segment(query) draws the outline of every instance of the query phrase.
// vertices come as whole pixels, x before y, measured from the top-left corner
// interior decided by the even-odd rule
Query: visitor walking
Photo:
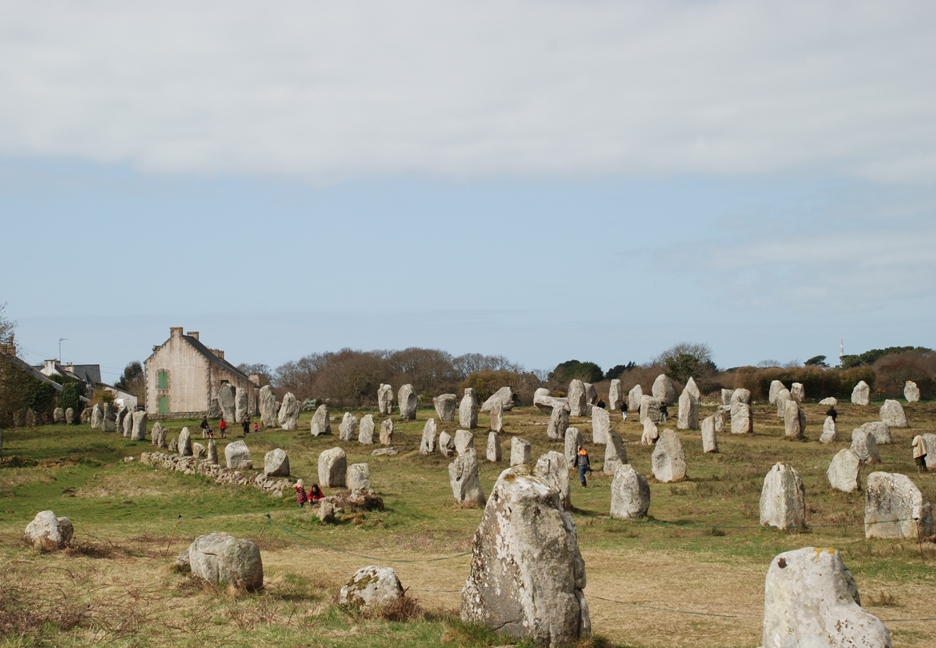
[[[628,405],[626,401],[622,401],[621,408],[622,416],[622,420],[625,421],[627,420],[628,410]]]
[[[665,423],[668,419],[668,410],[667,406],[665,402],[661,403],[659,410],[660,412],[660,423]]]
[[[202,433],[202,438],[208,438],[207,435],[209,429],[209,425],[207,417],[203,417],[201,424],[200,422],[200,426]]]
[[[581,484],[583,487],[587,487],[586,472],[591,471],[589,457],[586,449],[581,444],[578,448],[576,458],[576,464],[578,471]]]
[[[926,460],[927,454],[927,449],[925,441],[921,435],[917,435],[912,439],[913,456],[919,473],[920,472],[927,472]]]
[[[254,422],[253,427],[253,432],[255,435],[258,434],[259,430],[259,427],[257,422]]]
[[[222,439],[226,438],[227,423],[223,417],[219,420],[219,428],[220,434]]]
[[[248,436],[249,431],[250,421],[249,414],[245,414],[244,418],[242,422],[243,434],[244,437]]]

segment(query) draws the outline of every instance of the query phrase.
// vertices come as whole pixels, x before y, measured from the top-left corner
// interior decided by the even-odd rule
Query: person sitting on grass
[[[315,503],[324,498],[324,494],[323,493],[317,484],[313,484],[309,491],[308,498],[311,503]]]
[[[302,479],[298,479],[294,487],[296,492],[296,499],[300,510],[308,500],[308,497],[305,490],[304,486],[304,482]]]

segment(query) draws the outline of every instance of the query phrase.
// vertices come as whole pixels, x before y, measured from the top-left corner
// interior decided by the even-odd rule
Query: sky
[[[207,346],[225,349],[227,360],[276,366],[307,354],[342,349],[398,349],[417,346],[506,356],[529,369],[547,369],[572,358],[603,366],[648,361],[677,342],[706,342],[720,367],[838,355],[895,345],[935,346],[936,296],[936,5],[931,2],[600,2],[231,2],[0,2],[0,212],[3,266],[0,295],[28,362],[61,356],[67,362],[102,364],[105,381],[115,381],[128,361],[144,360],[175,325],[199,332]]]

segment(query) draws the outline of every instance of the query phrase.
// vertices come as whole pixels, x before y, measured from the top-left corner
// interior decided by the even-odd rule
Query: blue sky
[[[548,368],[570,357],[610,365],[647,360],[678,341],[707,342],[720,366],[836,355],[842,337],[848,353],[897,344],[934,346],[936,122],[936,9],[929,3],[528,3],[342,3],[282,3],[275,12],[250,3],[167,3],[144,7],[108,2],[60,3],[53,12],[6,2],[0,38],[0,210],[5,241],[0,293],[30,362],[55,356],[61,336],[65,361],[101,363],[112,381],[129,360],[142,359],[178,324],[234,360],[275,365],[318,350],[421,347],[505,355],[529,368]]]

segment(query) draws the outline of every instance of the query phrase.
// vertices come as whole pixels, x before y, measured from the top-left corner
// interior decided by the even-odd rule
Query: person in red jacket
[[[227,424],[224,418],[222,417],[219,422],[219,428],[220,434],[222,439],[226,438],[226,434]]]

